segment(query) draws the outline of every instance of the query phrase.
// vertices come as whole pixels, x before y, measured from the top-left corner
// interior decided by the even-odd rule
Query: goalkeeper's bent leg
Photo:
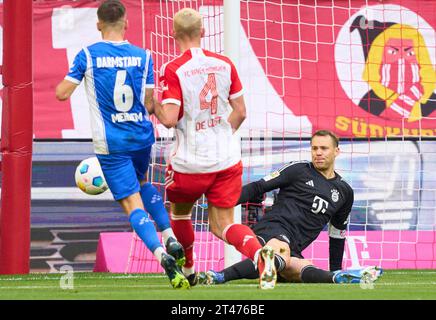
[[[225,282],[234,280],[243,279],[256,279],[260,276],[252,260],[248,259],[239,262],[229,267],[228,267],[220,272],[224,273],[224,278]]]
[[[300,275],[302,283],[334,283],[334,273],[332,272],[320,269],[312,265],[306,265],[301,271],[301,275]]]

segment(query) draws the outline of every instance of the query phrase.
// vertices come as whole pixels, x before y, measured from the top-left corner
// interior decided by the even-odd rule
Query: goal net
[[[171,60],[180,54],[172,37],[172,17],[176,12],[185,7],[190,7],[199,11],[204,17],[204,24],[207,31],[202,41],[202,47],[218,53],[223,53],[223,1],[204,1],[157,1],[144,7],[144,43],[149,43],[148,47],[153,53],[154,62],[156,72],[165,63]],[[194,256],[196,270],[205,270],[221,268],[224,266],[224,244],[209,231],[207,208],[207,201],[204,197],[196,202],[192,211],[192,220],[195,232],[195,245]],[[150,179],[162,194],[166,194],[164,186],[166,162],[173,139],[173,129],[168,130],[152,116],[156,129],[157,142],[154,146],[150,169]],[[131,249],[126,267],[126,272],[156,272],[162,270],[158,263],[146,248],[136,234],[133,234]],[[152,10],[158,13],[155,16],[149,10],[152,5],[157,6]],[[171,210],[167,201],[167,211]],[[158,79],[157,72],[154,78]]]
[[[436,35],[436,2],[401,0],[394,4],[385,4],[378,1],[300,0],[240,1],[239,60],[238,68],[244,88],[247,111],[247,118],[241,130],[244,183],[257,180],[291,160],[310,160],[309,136],[318,129],[333,130],[341,139],[341,152],[335,168],[355,190],[355,200],[350,219],[343,267],[352,268],[367,265],[379,265],[385,268],[436,268],[436,176],[432,169],[436,164],[435,124],[436,120]],[[203,14],[206,33],[202,46],[217,53],[224,53],[224,16],[223,1],[164,1],[148,2],[143,11],[144,44],[152,50],[157,68],[179,54],[171,35],[172,15],[186,5],[198,10]],[[194,207],[192,220],[196,233],[195,249],[197,270],[220,269],[224,264],[224,244],[210,233],[207,222],[207,202],[202,198]],[[172,139],[172,132],[155,122],[159,139],[154,148],[151,178],[164,195],[165,156]],[[134,237],[126,272],[158,272],[160,268],[138,239]],[[328,236],[324,230],[315,242],[302,253],[323,269],[328,267]],[[270,192],[262,203],[242,206],[242,222],[251,225],[268,212],[276,192]]]

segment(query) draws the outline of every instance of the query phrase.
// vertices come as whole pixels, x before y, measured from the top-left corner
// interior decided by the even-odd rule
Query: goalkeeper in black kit
[[[339,140],[332,132],[325,130],[319,130],[311,137],[311,148],[312,162],[304,161],[292,162],[258,181],[245,185],[240,196],[239,203],[256,203],[263,198],[264,193],[274,190],[279,189],[277,198],[270,211],[262,217],[258,223],[253,226],[253,231],[263,245],[267,244],[273,248],[275,253],[275,263],[279,282],[329,283],[348,283],[373,282],[381,275],[382,269],[375,267],[367,267],[355,270],[341,270],[345,243],[345,234],[354,199],[353,189],[334,170],[335,159],[339,154]],[[200,274],[200,282],[204,284],[218,284],[237,279],[254,279],[258,277],[256,267],[251,260],[247,259],[233,265],[219,272],[211,270]],[[329,261],[330,271],[323,270],[316,267],[302,256],[302,251],[314,241],[327,224],[329,236]]]

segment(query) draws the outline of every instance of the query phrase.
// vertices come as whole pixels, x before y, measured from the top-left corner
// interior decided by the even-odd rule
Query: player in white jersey
[[[240,143],[238,138],[234,134],[245,118],[246,111],[242,86],[233,63],[226,57],[200,48],[201,38],[204,33],[201,15],[193,9],[185,8],[176,13],[174,17],[174,37],[182,53],[179,57],[162,66],[160,74],[160,82],[163,90],[162,105],[156,103],[154,112],[161,123],[168,128],[175,127],[176,139],[169,160],[166,176],[166,192],[172,208],[171,219],[173,230],[185,250],[186,262],[182,270],[192,285],[196,283],[196,276],[193,257],[194,233],[191,220],[191,211],[195,201],[204,194],[208,201],[208,214],[211,230],[216,236],[232,245],[244,255],[258,262],[260,277],[260,288],[274,288],[276,276],[272,248],[268,247],[263,248],[250,228],[233,222],[234,207],[238,201],[242,186],[242,169]]]
[[[169,219],[160,194],[153,185],[146,180],[152,144],[155,140],[152,123],[148,119],[148,113],[151,109],[154,87],[153,64],[150,52],[133,45],[124,39],[128,23],[124,5],[120,1],[109,0],[102,2],[97,11],[98,20],[97,27],[102,35],[103,40],[83,49],[78,53],[68,74],[56,89],[56,97],[62,101],[68,99],[84,78],[90,109],[94,148],[110,190],[129,218],[130,223],[135,231],[165,270],[174,288],[188,288],[189,283],[176,263],[183,265],[184,259],[183,248],[177,241],[171,228]],[[162,246],[154,225],[145,210],[150,213],[162,233],[167,253]]]

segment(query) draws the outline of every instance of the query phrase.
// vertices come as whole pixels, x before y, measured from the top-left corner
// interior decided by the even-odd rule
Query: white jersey
[[[179,115],[179,119],[175,132],[176,137],[169,160],[173,170],[183,173],[209,173],[224,170],[238,163],[241,159],[240,139],[233,134],[231,126],[227,120],[231,110],[228,99],[235,99],[243,94],[242,86],[235,67],[227,57],[198,48],[191,48],[175,59],[164,65],[160,72],[160,82],[163,91],[162,104],[172,103],[181,107]]]

